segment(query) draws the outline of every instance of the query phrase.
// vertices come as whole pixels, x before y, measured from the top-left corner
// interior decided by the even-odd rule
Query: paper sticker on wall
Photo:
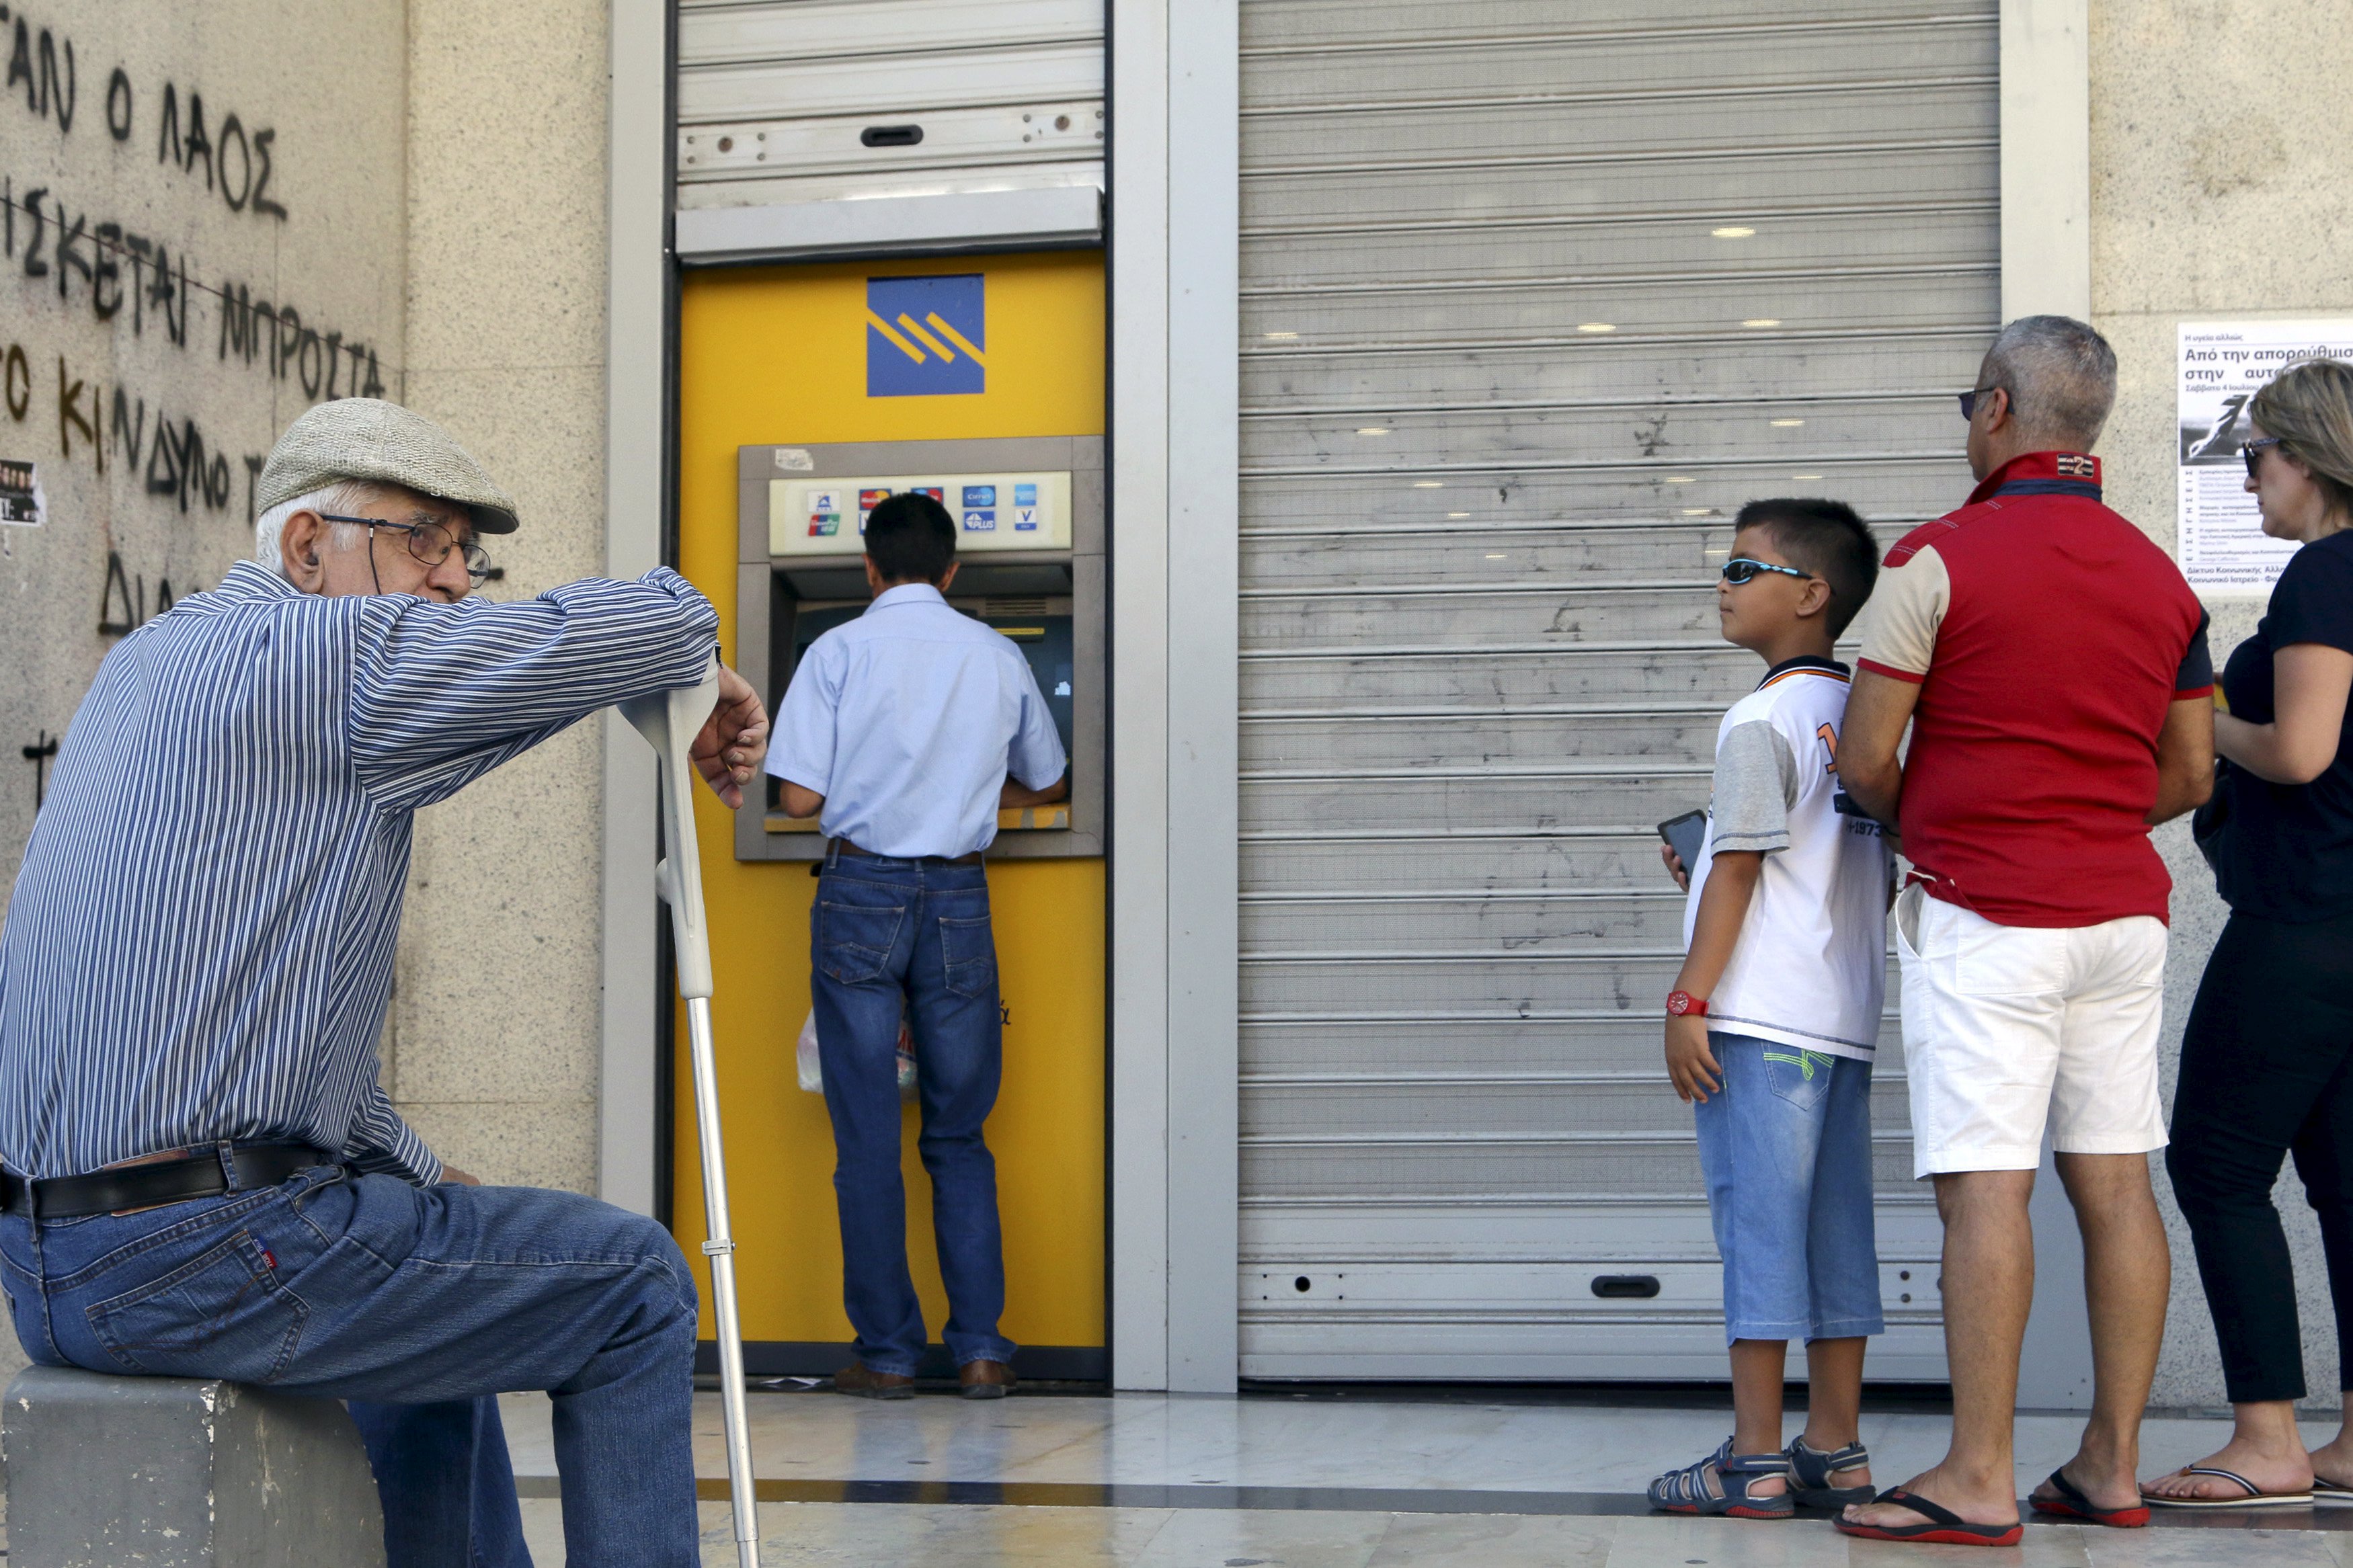
[[[976,394],[986,391],[986,331],[983,274],[869,279],[867,288],[867,395],[871,397]]]
[[[31,461],[0,459],[0,524],[21,526],[40,526],[45,521],[45,499],[40,486],[37,465]]]

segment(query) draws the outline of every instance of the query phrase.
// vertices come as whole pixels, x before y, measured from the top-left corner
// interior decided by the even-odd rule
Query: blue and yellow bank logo
[[[867,395],[871,397],[976,394],[986,392],[986,331],[983,274],[869,279],[867,292]]]

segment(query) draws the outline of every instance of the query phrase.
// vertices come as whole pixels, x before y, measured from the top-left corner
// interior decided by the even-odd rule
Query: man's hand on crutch
[[[767,747],[769,721],[755,689],[731,668],[718,667],[719,694],[717,705],[689,749],[694,765],[717,796],[732,809],[742,805],[744,787],[756,778]]]

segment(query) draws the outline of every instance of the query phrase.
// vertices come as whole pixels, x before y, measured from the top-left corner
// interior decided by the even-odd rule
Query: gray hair
[[[324,514],[352,514],[355,510],[372,504],[382,488],[366,480],[346,479],[334,482],[273,506],[262,512],[256,524],[254,560],[274,571],[283,572],[282,538],[286,525],[296,512],[309,510]],[[366,531],[353,524],[332,524],[330,538],[331,549],[341,551],[357,547]]]
[[[2023,433],[2055,449],[2087,450],[2095,442],[2114,405],[2118,362],[2111,346],[2098,331],[2084,322],[2061,316],[2035,314],[2008,323],[1986,355],[1979,377],[1979,387],[2003,389]]]

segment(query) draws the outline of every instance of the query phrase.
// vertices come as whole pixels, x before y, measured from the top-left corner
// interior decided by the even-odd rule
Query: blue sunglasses
[[[1722,579],[1735,586],[1749,583],[1760,573],[1785,574],[1802,580],[1811,580],[1812,574],[1791,567],[1770,563],[1746,557],[1735,557],[1726,562],[1721,571]]]

